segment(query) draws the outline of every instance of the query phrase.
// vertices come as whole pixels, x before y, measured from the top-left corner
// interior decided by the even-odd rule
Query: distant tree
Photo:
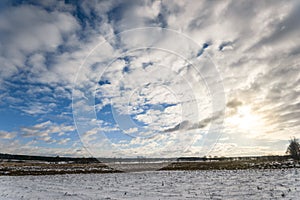
[[[290,140],[290,143],[287,149],[286,153],[288,153],[292,158],[296,160],[300,160],[300,145],[298,141],[298,138],[297,140],[294,136],[294,138]]]

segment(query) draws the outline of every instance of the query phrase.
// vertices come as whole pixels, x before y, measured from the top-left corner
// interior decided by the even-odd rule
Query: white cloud
[[[37,140],[43,141],[49,143],[53,143],[64,144],[70,140],[70,139],[65,138],[61,138],[68,133],[71,133],[75,131],[75,127],[71,125],[59,124],[54,123],[50,121],[46,121],[41,123],[40,123],[30,127],[24,127],[20,129],[20,135],[21,137],[30,138]],[[56,134],[57,136],[54,135]]]
[[[144,144],[142,148],[131,150],[145,153],[147,149],[159,146],[159,142],[169,137],[170,141],[169,150],[174,150],[172,146],[180,133],[187,136],[182,141],[187,140],[199,131],[207,132],[211,123],[216,121],[215,116],[219,113],[218,124],[222,119],[220,110],[223,106],[221,98],[216,100],[214,93],[223,93],[218,85],[223,84],[227,100],[236,99],[252,109],[252,115],[258,117],[263,124],[264,128],[252,130],[253,134],[249,135],[249,130],[241,130],[239,117],[235,108],[226,107],[224,137],[228,137],[228,143],[220,144],[218,149],[226,148],[229,155],[233,153],[232,144],[252,152],[252,148],[244,146],[234,138],[262,141],[268,138],[279,141],[286,139],[291,135],[297,135],[299,128],[299,60],[299,3],[292,1],[282,1],[278,0],[271,3],[266,1],[255,2],[211,1],[192,2],[186,1],[161,1],[126,2],[88,1],[79,3],[78,8],[85,16],[78,18],[70,12],[76,12],[75,5],[60,3],[56,5],[52,2],[41,3],[36,6],[23,4],[5,9],[0,15],[1,42],[0,53],[1,69],[0,67],[1,100],[8,103],[11,108],[18,109],[27,114],[36,116],[57,111],[60,97],[71,100],[70,94],[76,75],[78,75],[73,92],[74,102],[74,115],[82,120],[91,130],[83,128],[89,142],[89,137],[97,138],[98,132],[123,130],[127,133],[146,136],[157,136],[156,140],[146,142],[136,138],[131,145]],[[64,133],[74,131],[73,127],[49,122],[30,127],[22,128],[23,136],[34,137],[50,142],[58,139],[53,139],[51,135],[65,136]],[[98,112],[111,103],[113,111],[145,125],[141,127],[133,123],[129,127],[118,124],[120,119],[115,114],[116,125],[100,123],[99,127],[90,126],[89,122],[95,117],[94,108]],[[25,88],[26,92],[19,91],[15,93],[8,88],[19,88],[11,82],[20,80],[32,85]],[[182,122],[188,122],[187,126],[162,136],[158,137],[158,132],[173,128]],[[121,33],[129,28],[157,27],[157,28],[138,29]],[[101,102],[94,106],[94,91]],[[0,134],[4,138],[12,137],[5,131]],[[215,75],[218,70],[223,80],[217,79]],[[87,55],[89,56],[80,70],[78,70]],[[190,153],[200,152],[200,146],[198,150],[192,149]],[[68,144],[68,140],[64,137],[62,144]],[[259,152],[272,151],[272,147]],[[98,85],[101,80],[108,84]],[[220,101],[219,105],[214,105],[215,101]],[[109,65],[115,57],[119,58]],[[35,84],[44,84],[43,88]],[[227,123],[232,119],[236,123]],[[24,95],[28,98],[17,98]],[[198,54],[197,60],[192,58]],[[164,27],[174,31],[159,28]],[[42,98],[36,94],[43,94]],[[138,47],[142,49],[130,49]]]
[[[64,138],[66,139],[63,139],[57,142],[59,143],[57,144],[64,145],[70,141],[72,139],[68,138]]]
[[[131,128],[127,130],[125,130],[123,131],[127,134],[130,134],[134,133],[138,131],[138,128],[134,127],[135,128]]]
[[[3,139],[11,139],[15,138],[16,134],[15,132],[11,132],[3,131],[0,130],[0,138]]]
[[[75,32],[79,27],[77,22],[70,14],[53,11],[54,12],[48,12],[45,10],[38,7],[27,5],[23,5],[21,6],[9,8],[1,12],[0,21],[0,27],[2,31],[1,39],[2,43],[1,51],[2,59],[6,64],[5,70],[1,70],[2,78],[7,78],[20,69],[26,67],[25,61],[27,56],[36,52],[54,52],[59,45],[63,43],[68,34],[75,34]],[[34,65],[38,60],[32,60]],[[15,69],[13,72],[8,69]],[[40,62],[44,61],[40,57]],[[10,71],[10,73],[6,73]]]

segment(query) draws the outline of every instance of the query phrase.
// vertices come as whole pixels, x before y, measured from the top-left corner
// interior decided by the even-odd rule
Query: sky
[[[300,20],[300,2],[296,0],[229,1],[183,1],[177,0],[133,1],[58,1],[47,0],[43,1],[1,1],[0,8],[0,152],[17,154],[65,156],[127,157],[234,156],[269,155],[284,155],[291,137],[300,138]]]

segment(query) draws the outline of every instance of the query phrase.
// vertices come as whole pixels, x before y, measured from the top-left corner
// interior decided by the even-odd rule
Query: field
[[[162,170],[172,171],[173,170],[236,170],[240,169],[244,170],[249,169],[277,169],[300,168],[300,163],[289,159],[282,159],[284,160],[276,159],[270,160],[262,159],[256,160],[246,159],[244,160],[232,160],[198,161],[177,161],[173,162],[169,161],[147,162],[146,161],[140,162],[135,161],[127,162],[121,161],[123,162],[91,163],[56,162],[52,162],[24,161],[20,161],[0,162],[0,176],[3,175],[17,176],[22,175],[52,175],[59,174],[104,173],[127,172],[153,171]]]
[[[17,176],[28,175],[46,175],[63,174],[67,174],[90,173],[106,173],[119,172],[101,163],[80,164],[68,163],[61,163],[57,164],[53,163],[46,163],[40,162],[42,163],[34,162],[4,162],[0,163],[0,176],[3,175]]]
[[[85,174],[50,175],[46,176],[0,176],[0,199],[104,199],[141,199],[145,200],[150,199],[215,199],[297,199],[300,195],[300,170],[296,168],[292,169],[252,170],[228,170],[180,171],[160,171],[125,173]]]

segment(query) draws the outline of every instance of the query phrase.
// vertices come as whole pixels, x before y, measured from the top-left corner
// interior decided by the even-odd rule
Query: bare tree
[[[290,143],[287,149],[286,153],[290,154],[291,157],[296,160],[300,160],[300,145],[298,141],[298,138],[297,140],[294,136],[294,138],[290,140]]]

